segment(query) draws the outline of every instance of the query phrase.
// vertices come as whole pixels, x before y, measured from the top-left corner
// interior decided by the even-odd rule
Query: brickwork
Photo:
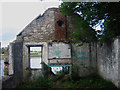
[[[56,10],[54,13],[55,19],[55,24],[54,22],[55,26],[55,40],[65,40],[66,38],[66,17],[60,14],[62,13],[57,9]]]
[[[66,17],[60,14],[62,13],[56,8],[52,8],[47,10],[46,10],[44,14],[41,17],[41,15],[39,16],[35,19],[26,27],[25,28],[24,30],[17,35],[17,41],[32,42],[47,42],[57,40],[65,40],[66,38]]]

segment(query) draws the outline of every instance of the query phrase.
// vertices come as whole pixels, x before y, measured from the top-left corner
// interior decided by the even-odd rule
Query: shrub
[[[43,77],[39,77],[34,81],[36,82],[26,82],[19,86],[17,87],[20,88],[49,88],[53,87],[53,81],[47,78]]]
[[[73,65],[71,71],[72,72],[71,75],[71,79],[73,80],[77,80],[81,77],[79,77],[79,72],[78,74],[79,70],[79,66],[75,65]]]

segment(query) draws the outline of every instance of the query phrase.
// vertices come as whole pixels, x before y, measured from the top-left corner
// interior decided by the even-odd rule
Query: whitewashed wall
[[[50,44],[49,43],[48,50],[49,50],[48,53],[49,51],[48,55],[48,59],[53,59],[62,58],[60,59],[67,58],[71,58],[71,50],[70,45],[62,42],[54,42]]]

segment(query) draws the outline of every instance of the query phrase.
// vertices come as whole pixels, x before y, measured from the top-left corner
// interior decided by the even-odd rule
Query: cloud
[[[5,41],[10,40],[16,37],[15,33],[16,34],[15,32],[9,32],[11,31],[4,33],[2,33],[2,41]]]
[[[1,38],[2,37],[1,39],[2,43],[2,47],[6,47],[8,44],[14,40],[15,40],[16,36],[16,33],[18,32],[12,32],[12,30],[7,32],[2,32]],[[2,31],[7,31],[5,30],[4,30]]]
[[[53,7],[57,7],[59,6],[61,2],[7,2],[5,3],[6,2],[2,3],[2,29],[0,26],[0,30],[2,30],[2,34],[0,33],[1,38],[2,36],[2,41],[3,45],[1,46],[6,46],[9,42],[15,39],[16,35],[20,32],[33,20],[39,15],[43,13],[46,9]]]

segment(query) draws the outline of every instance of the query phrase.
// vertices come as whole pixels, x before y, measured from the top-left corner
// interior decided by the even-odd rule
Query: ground
[[[42,77],[40,77],[35,81],[37,82],[30,83],[32,82],[27,82],[22,84],[17,87],[18,88],[51,88],[49,89],[56,88],[113,88],[117,89],[117,87],[110,82],[103,79],[99,76],[95,74],[87,77],[81,78],[76,79],[78,80],[74,80],[70,75],[60,74],[62,75],[57,75],[55,76],[51,75],[46,79]]]

